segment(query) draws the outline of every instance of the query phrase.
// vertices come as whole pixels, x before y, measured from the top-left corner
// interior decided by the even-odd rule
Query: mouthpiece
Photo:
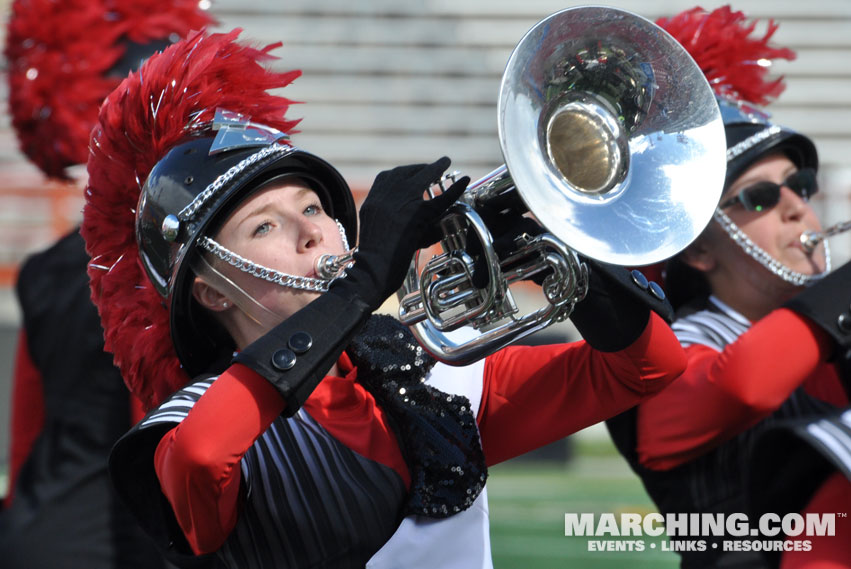
[[[803,232],[800,237],[801,244],[807,254],[811,254],[819,243],[825,239],[846,231],[851,229],[851,221],[844,221],[836,224],[820,232],[808,231]]]
[[[353,260],[353,256],[357,249],[356,248],[339,255],[323,254],[316,259],[314,266],[318,278],[330,280],[340,276],[348,268],[352,265]]]
[[[815,247],[826,237],[821,233],[810,231],[804,231],[799,238],[804,250],[808,255],[813,253]]]

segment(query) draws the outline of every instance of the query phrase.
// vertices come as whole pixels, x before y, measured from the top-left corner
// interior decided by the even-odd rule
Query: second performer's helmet
[[[808,137],[789,128],[772,122],[770,116],[762,110],[745,102],[725,97],[719,97],[719,103],[725,128],[727,143],[727,169],[725,186],[728,186],[752,164],[772,152],[779,151],[784,153],[799,169],[808,168],[818,171],[818,155],[815,145]]]

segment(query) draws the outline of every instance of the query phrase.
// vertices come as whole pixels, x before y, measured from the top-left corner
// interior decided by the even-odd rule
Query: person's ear
[[[223,294],[206,282],[199,276],[195,276],[192,285],[192,294],[195,299],[202,307],[214,312],[221,312],[230,308],[233,304],[228,297]]]
[[[680,258],[685,264],[694,269],[704,273],[710,272],[716,265],[716,259],[703,236],[701,235],[694,241],[680,254]]]

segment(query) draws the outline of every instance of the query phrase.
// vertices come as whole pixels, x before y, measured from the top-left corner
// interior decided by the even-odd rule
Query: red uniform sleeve
[[[551,346],[512,346],[488,357],[485,363],[483,397],[478,416],[483,448],[488,464],[495,464],[542,446],[628,409],[661,389],[673,380],[685,369],[686,359],[682,348],[668,325],[653,312],[647,326],[640,337],[629,347],[618,352],[606,353],[594,350],[585,341]]]
[[[237,364],[220,376],[198,401],[181,424],[169,431],[159,444],[155,456],[155,467],[163,490],[190,545],[197,554],[217,551],[234,528],[238,515],[238,498],[241,476],[239,462],[254,442],[283,411],[285,403],[270,383],[248,368]],[[388,418],[369,393],[355,379],[358,372],[344,353],[338,362],[338,372],[344,372],[341,376],[326,376],[302,407],[332,436],[355,452],[395,470],[406,485],[410,485],[410,475]]]
[[[683,376],[655,397],[639,406],[637,422],[637,452],[641,464],[652,469],[666,470],[693,459],[748,428],[778,408],[796,388],[813,376],[827,377],[829,381],[836,381],[836,374],[825,363],[832,349],[828,336],[811,322],[786,309],[778,309],[759,321],[721,352],[700,344],[687,347],[688,366]],[[838,394],[842,390],[828,390]]]
[[[851,482],[841,474],[837,472],[827,479],[815,493],[800,514],[808,519],[811,515],[826,516],[834,515],[834,535],[818,535],[822,532],[807,532],[799,536],[787,538],[787,542],[810,542],[809,547],[801,547],[796,550],[792,544],[782,555],[780,569],[840,569],[848,567],[851,554],[851,519],[846,515],[851,508]]]
[[[190,545],[196,554],[213,552],[222,545],[236,524],[238,493],[241,479],[240,460],[253,443],[283,411],[285,403],[272,384],[248,368],[237,364],[232,366],[216,380],[181,423],[166,434],[159,444],[154,457],[155,467],[161,486]]]
[[[9,507],[12,501],[15,484],[19,472],[30,453],[33,445],[43,427],[44,421],[44,409],[43,388],[41,374],[31,359],[25,331],[23,329],[19,334],[15,358],[12,388],[9,475],[8,492],[4,500],[4,507]]]

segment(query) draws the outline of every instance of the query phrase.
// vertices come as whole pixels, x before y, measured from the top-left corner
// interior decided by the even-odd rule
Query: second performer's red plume
[[[669,18],[661,18],[655,22],[681,43],[700,67],[717,94],[759,105],[765,105],[778,96],[785,88],[782,77],[772,80],[768,79],[769,67],[773,59],[794,60],[795,54],[791,49],[772,47],[768,45],[777,28],[773,21],[769,21],[765,34],[760,37],[754,35],[756,22],[747,22],[743,12],[734,11],[727,5],[709,12],[698,6]]]

